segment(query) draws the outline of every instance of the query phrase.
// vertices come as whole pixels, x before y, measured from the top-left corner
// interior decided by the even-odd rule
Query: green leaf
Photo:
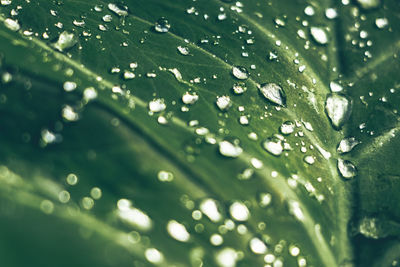
[[[93,0],[83,1],[14,1],[1,1],[0,12],[0,184],[1,264],[7,266],[153,266],[303,266],[391,266],[397,258],[399,225],[398,196],[399,176],[396,152],[399,147],[397,106],[399,30],[399,5],[394,1],[386,1],[375,8],[365,10],[365,0],[354,3],[271,1],[171,1],[141,0],[110,3]],[[325,111],[331,97],[340,104],[347,103],[353,109],[348,122],[341,120],[351,113],[336,118],[338,107]],[[344,137],[353,137],[360,142],[351,152],[342,155],[336,151],[339,143]],[[357,175],[349,180],[338,169],[338,161],[356,165]],[[330,91],[335,85],[344,88],[346,96]]]

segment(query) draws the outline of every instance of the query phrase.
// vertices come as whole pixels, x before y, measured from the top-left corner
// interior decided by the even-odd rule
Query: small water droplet
[[[245,91],[246,93],[247,88],[245,83],[243,82],[238,82],[233,85],[233,92],[238,95],[243,94]]]
[[[161,33],[165,33],[169,31],[171,26],[166,18],[161,18],[157,20],[154,27],[155,31]]]
[[[388,19],[386,18],[376,18],[375,22],[375,26],[376,24],[377,28],[382,29],[386,27],[389,23]]]
[[[192,93],[186,92],[182,97],[182,101],[184,104],[191,105],[197,102],[198,98],[198,95],[196,93]]]
[[[177,49],[179,52],[181,54],[185,56],[189,55],[190,51],[188,47],[180,46],[178,46]]]
[[[217,252],[216,257],[216,261],[219,266],[224,267],[235,267],[238,259],[238,253],[232,248],[227,247]]]
[[[130,80],[135,78],[137,76],[131,71],[126,70],[125,72],[124,70],[123,78],[126,80]]]
[[[290,121],[287,121],[283,123],[282,124],[280,127],[280,132],[285,135],[288,135],[294,132],[295,126],[295,124],[294,123]]]
[[[206,199],[202,201],[199,207],[202,213],[206,215],[212,222],[219,222],[222,218],[222,216],[218,208],[217,202],[215,200],[211,199]]]
[[[341,128],[348,119],[351,113],[351,101],[344,96],[343,95],[335,94],[329,94],[326,100],[325,109],[326,113],[328,116],[334,128],[338,130]]]
[[[79,118],[79,116],[74,110],[71,106],[67,105],[62,109],[62,114],[63,118],[69,121],[77,121]]]
[[[354,147],[360,143],[361,142],[357,141],[354,137],[348,137],[350,138],[345,138],[341,140],[337,148],[337,151],[342,154],[350,152]]]
[[[282,141],[279,139],[275,137],[269,137],[271,138],[267,138],[263,143],[263,146],[265,150],[275,156],[278,156],[282,154],[283,150]]]
[[[343,91],[343,86],[338,83],[334,81],[331,81],[330,84],[330,88],[331,92],[339,92]]]
[[[232,69],[232,73],[234,77],[240,80],[244,80],[248,79],[249,75],[249,73],[245,67],[239,66],[234,66]]]
[[[255,237],[251,239],[249,243],[249,246],[252,252],[256,254],[265,254],[267,251],[267,247],[265,243],[263,241],[256,237]]]
[[[328,37],[327,33],[324,28],[318,27],[311,27],[310,30],[311,35],[315,41],[319,44],[324,45],[328,43]]]
[[[219,143],[219,151],[221,155],[228,157],[236,158],[237,157],[243,152],[243,149],[237,145],[235,145],[227,141],[223,141]]]
[[[281,86],[278,85],[274,83],[263,83],[265,84],[261,84],[259,89],[262,94],[265,98],[271,102],[280,106],[285,107],[286,105],[286,95]]]
[[[315,163],[315,158],[312,156],[309,155],[304,157],[304,162],[306,162],[306,163],[311,165]]]
[[[348,179],[352,178],[357,175],[357,170],[356,168],[350,161],[341,159],[339,157],[337,165],[340,173],[344,178]]]
[[[66,31],[64,31],[59,35],[58,40],[54,43],[52,45],[54,48],[61,52],[62,52],[73,47],[78,41],[77,37],[72,33],[70,33]]]
[[[216,102],[216,104],[221,111],[225,111],[230,108],[231,104],[231,101],[229,96],[218,96]]]
[[[149,248],[145,250],[145,256],[146,258],[150,263],[159,264],[164,261],[164,257],[162,253],[158,250],[155,248]]]
[[[186,242],[189,241],[190,237],[190,235],[184,225],[174,220],[170,220],[167,225],[167,230],[170,236],[177,240],[182,242]]]
[[[108,9],[113,12],[117,15],[121,17],[124,17],[128,15],[128,8],[126,7],[121,7],[116,4],[112,3],[109,3],[108,5]]]
[[[149,102],[148,106],[150,111],[153,112],[160,112],[165,110],[166,109],[166,105],[163,99],[157,98],[159,99],[153,99],[153,100]]]
[[[215,246],[219,246],[222,245],[223,241],[223,237],[221,235],[217,234],[213,234],[210,238],[210,243]]]
[[[304,9],[304,13],[308,16],[313,16],[315,13],[315,11],[313,7],[309,5],[310,6],[308,6]]]
[[[89,88],[84,89],[83,94],[84,99],[87,101],[93,100],[93,99],[97,98],[97,93],[96,89],[92,87],[87,87]]]
[[[159,181],[164,182],[169,182],[173,181],[174,177],[172,173],[167,171],[162,171],[164,170],[160,171],[159,171],[157,176]]]

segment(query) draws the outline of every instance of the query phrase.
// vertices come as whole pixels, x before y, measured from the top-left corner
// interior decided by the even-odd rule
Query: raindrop
[[[185,104],[189,105],[189,104],[191,105],[198,101],[198,95],[194,93],[192,94],[188,92],[186,92],[182,97],[182,102]]]
[[[326,32],[323,28],[319,27],[311,27],[310,30],[311,35],[316,42],[322,45],[324,45],[328,43],[328,36]]]
[[[282,142],[280,139],[273,137],[269,137],[271,138],[267,138],[263,143],[263,146],[265,150],[275,156],[278,156],[282,154],[283,150]]]
[[[312,6],[308,6],[304,9],[304,13],[308,16],[313,16],[315,13],[315,11],[313,7]]]
[[[69,121],[77,121],[79,119],[79,115],[75,112],[71,106],[67,105],[62,109],[62,114],[63,118]]]
[[[249,120],[247,116],[243,115],[239,117],[239,123],[242,125],[247,125],[249,124]]]
[[[337,151],[341,154],[350,152],[354,147],[360,143],[361,142],[357,141],[354,137],[350,137],[348,138],[342,139],[339,144],[337,148]]]
[[[232,218],[238,221],[247,221],[250,215],[250,213],[246,205],[240,202],[236,201],[230,206],[229,211]]]
[[[258,238],[255,237],[250,240],[249,245],[252,252],[256,254],[265,254],[267,251],[267,247],[263,241]]]
[[[220,246],[223,242],[223,237],[221,235],[217,234],[213,234],[210,238],[210,243],[215,246]]]
[[[179,52],[181,54],[185,56],[189,55],[190,52],[188,47],[180,46],[178,46],[177,49]]]
[[[357,0],[357,2],[360,6],[362,8],[368,10],[368,9],[372,9],[377,8],[380,4],[380,0]]]
[[[270,101],[275,104],[285,107],[286,105],[286,95],[281,86],[278,85],[274,83],[263,83],[265,84],[261,84],[259,89],[263,96]]]
[[[232,73],[234,77],[240,80],[244,80],[248,79],[249,75],[249,73],[245,67],[239,66],[234,66],[232,69]]]
[[[351,113],[351,101],[344,96],[343,95],[335,94],[329,94],[326,100],[325,109],[326,112],[334,128],[338,130],[342,127],[349,117]]]
[[[330,84],[330,88],[331,92],[339,92],[343,91],[343,86],[338,83],[334,81],[331,81]]]
[[[112,16],[108,14],[106,16],[105,14],[102,18],[103,21],[106,22],[111,22],[112,20]]]
[[[212,199],[206,199],[202,201],[199,207],[202,213],[206,215],[212,222],[217,222],[221,220],[222,218],[222,216],[218,209],[218,206],[216,201]]]
[[[160,18],[155,24],[154,28],[156,32],[163,33],[164,33],[168,32],[171,26],[166,18]]]
[[[126,71],[128,70],[124,71],[123,77],[125,80],[129,80],[134,79],[136,75],[132,72],[130,71]]]
[[[97,92],[94,87],[89,87],[85,89],[84,88],[83,95],[84,99],[87,101],[93,100],[93,99],[97,98]]]
[[[246,84],[242,82],[238,82],[233,85],[233,92],[238,95],[243,94],[247,89]]]
[[[280,127],[280,132],[285,135],[288,135],[294,132],[295,126],[295,124],[294,123],[290,121],[287,121],[283,123],[282,124]]]
[[[309,156],[305,156],[304,159],[304,160],[306,163],[311,165],[315,163],[315,158],[313,156],[307,155]]]
[[[290,214],[294,215],[299,221],[303,221],[305,218],[302,210],[300,206],[299,202],[291,200],[288,204],[289,204],[289,210]]]
[[[18,22],[17,21],[10,18],[8,18],[4,20],[4,23],[5,27],[6,27],[12,31],[18,31],[20,28],[20,26]]]
[[[341,159],[339,157],[337,165],[340,173],[344,178],[348,179],[352,178],[357,175],[357,170],[356,168],[350,161]]]
[[[236,263],[238,259],[238,255],[236,251],[234,249],[227,247],[217,252],[216,257],[216,261],[219,266],[224,267],[232,267],[236,266]]]
[[[174,220],[170,220],[167,225],[167,230],[171,237],[172,237],[177,240],[182,242],[186,242],[189,241],[190,237],[190,235],[187,231],[185,226],[182,224],[181,224]]]
[[[54,43],[52,45],[54,48],[61,52],[73,47],[77,42],[78,41],[75,35],[66,31],[64,31],[59,35],[58,40]]]
[[[166,104],[164,103],[164,99],[162,99],[158,98],[160,99],[155,99],[149,102],[148,106],[150,111],[153,112],[160,112],[165,110],[166,108]]]
[[[148,261],[155,264],[159,264],[159,263],[163,262],[164,258],[163,254],[161,252],[154,248],[149,248],[145,250],[145,256]]]
[[[230,157],[235,158],[239,156],[243,151],[243,149],[242,148],[227,141],[223,141],[219,143],[219,150],[220,154],[226,157]]]
[[[380,29],[381,29],[385,28],[388,24],[389,23],[387,18],[376,18],[375,23],[376,26]]]
[[[338,16],[337,11],[335,8],[327,8],[325,11],[325,16],[329,19],[334,19]]]
[[[231,105],[231,101],[229,96],[217,96],[216,104],[221,111],[226,111]]]
[[[174,175],[170,172],[165,171],[161,170],[163,171],[159,171],[157,176],[159,181],[164,182],[170,182],[174,179]]]
[[[291,256],[296,257],[300,254],[300,250],[297,246],[293,246],[293,245],[289,247],[289,252]]]
[[[122,8],[118,6],[119,5],[113,3],[109,3],[108,5],[108,9],[113,12],[117,15],[121,17],[124,17],[128,15],[127,7]]]
[[[65,83],[64,81],[63,88],[64,90],[68,92],[72,91],[76,89],[77,85],[75,82],[67,81]]]
[[[261,193],[259,196],[259,203],[260,207],[266,208],[264,207],[266,207],[271,203],[272,199],[272,195],[269,193]]]

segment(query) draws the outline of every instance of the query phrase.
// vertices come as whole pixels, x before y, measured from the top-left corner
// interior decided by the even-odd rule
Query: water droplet
[[[171,182],[174,178],[173,174],[171,172],[163,171],[159,171],[157,176],[159,181],[164,182]]]
[[[388,234],[390,227],[381,220],[377,218],[373,217],[363,217],[359,222],[358,229],[360,233],[364,236],[368,238],[377,239],[387,237]]]
[[[348,179],[352,178],[357,175],[357,170],[356,168],[350,161],[341,159],[339,157],[337,165],[340,173],[344,178]]]
[[[304,157],[304,162],[306,162],[306,163],[311,165],[315,163],[315,158],[312,156],[309,155]]]
[[[382,29],[386,27],[389,23],[387,18],[376,18],[375,23],[376,26],[380,29]]]
[[[327,33],[323,28],[319,27],[311,27],[310,30],[311,35],[316,42],[322,45],[324,45],[328,43],[328,37]]]
[[[338,16],[337,11],[335,8],[328,8],[325,10],[325,14],[326,18],[330,19],[334,19]]]
[[[244,80],[248,79],[249,75],[249,73],[245,67],[239,66],[234,66],[232,69],[232,73],[234,77],[240,80]]]
[[[343,91],[343,86],[338,83],[334,81],[331,81],[330,84],[330,88],[331,92],[339,92]]]
[[[262,94],[265,98],[271,102],[280,106],[285,107],[286,105],[286,95],[281,86],[278,85],[274,83],[263,83],[265,84],[261,84],[259,89]]]
[[[238,82],[233,85],[233,92],[238,95],[243,94],[247,89],[246,84],[242,82]]]
[[[337,148],[337,151],[342,154],[350,152],[354,147],[360,143],[361,142],[357,141],[354,137],[348,137],[350,138],[345,138],[341,140]]]
[[[229,211],[232,218],[238,221],[247,221],[250,215],[250,213],[246,205],[240,202],[236,201],[230,206]]]
[[[217,252],[216,257],[216,261],[219,266],[224,267],[235,267],[238,259],[238,257],[237,253],[234,249],[227,247]]]
[[[313,16],[315,13],[315,11],[313,7],[312,6],[308,6],[304,9],[304,13],[308,16]]]
[[[220,154],[226,157],[230,157],[235,158],[239,156],[243,151],[243,149],[237,145],[235,145],[227,141],[223,141],[219,143],[219,150]]]
[[[223,237],[221,235],[217,234],[213,234],[210,238],[210,243],[215,246],[220,246],[223,242]]]
[[[54,210],[54,205],[52,201],[48,200],[43,200],[40,204],[40,208],[43,212],[47,214],[51,214]]]
[[[368,9],[372,9],[377,8],[380,4],[380,0],[357,0],[357,2],[360,6],[362,8],[368,10]]]
[[[58,40],[54,43],[52,45],[54,48],[61,52],[62,52],[73,47],[77,42],[78,40],[76,36],[72,33],[70,33],[66,31],[64,31],[59,35]]]
[[[178,46],[177,49],[179,52],[181,54],[185,56],[189,55],[190,51],[188,47],[180,46]]]
[[[4,20],[4,25],[9,29],[12,31],[18,31],[20,29],[20,25],[19,25],[18,21],[14,20],[10,18],[8,18]]]
[[[149,102],[148,106],[150,111],[153,112],[160,112],[165,110],[166,108],[166,104],[164,103],[164,99],[158,98],[159,99],[155,99]]]
[[[300,254],[300,249],[296,246],[291,245],[289,248],[289,252],[291,256],[296,257]]]
[[[222,216],[218,209],[218,206],[216,201],[212,199],[206,199],[202,201],[199,207],[202,213],[206,215],[212,222],[219,222],[222,218]]]
[[[85,26],[85,21],[83,20],[77,21],[79,20],[73,20],[73,24],[78,27],[82,27]]]
[[[289,210],[290,214],[294,215],[299,221],[303,221],[305,218],[302,210],[300,206],[299,202],[291,200],[290,200],[288,204],[289,204]]]
[[[113,3],[109,3],[108,5],[108,9],[113,12],[117,15],[121,17],[124,17],[128,15],[128,9],[127,7],[123,7],[123,8],[119,6],[118,5]]]
[[[102,193],[101,189],[97,187],[93,187],[90,192],[91,197],[96,200],[100,199],[102,197]]]
[[[84,89],[83,94],[84,99],[87,101],[93,100],[93,99],[97,98],[97,93],[96,89],[92,87],[87,87],[89,88]]]
[[[185,226],[182,224],[181,224],[174,220],[170,220],[167,225],[167,230],[171,237],[172,237],[177,240],[182,242],[186,242],[189,241],[190,237],[190,235],[187,231]]]
[[[66,81],[65,83],[64,81],[63,88],[64,90],[68,92],[72,91],[76,89],[77,85],[75,82]]]
[[[147,260],[151,263],[158,264],[162,262],[163,262],[164,258],[163,254],[161,252],[154,248],[149,248],[145,250],[145,256]]]
[[[242,125],[247,125],[249,124],[249,120],[247,116],[243,115],[239,117],[239,123]]]
[[[139,228],[141,230],[145,231],[149,230],[152,226],[152,221],[149,216],[142,211],[132,206],[132,202],[126,199],[120,199],[117,203],[118,211],[118,215],[121,219],[123,221],[130,224],[135,227]]]
[[[271,254],[266,254],[264,258],[264,260],[267,264],[268,263],[272,264],[275,260],[276,259],[275,255]]]
[[[102,19],[104,22],[111,22],[112,20],[112,16],[108,14],[107,14],[103,16]]]
[[[249,245],[252,252],[256,254],[265,254],[267,251],[267,247],[263,241],[256,237],[255,237],[250,240]]]
[[[198,95],[194,93],[192,94],[188,92],[186,92],[182,97],[182,102],[185,104],[189,105],[189,104],[191,105],[198,101]]]
[[[217,96],[216,104],[221,111],[226,111],[231,105],[231,101],[229,96]]]
[[[283,123],[282,124],[280,127],[280,132],[285,135],[288,135],[294,132],[295,126],[295,124],[294,123],[290,121],[287,121]]]
[[[127,70],[125,71],[124,72],[123,77],[125,80],[129,80],[134,79],[136,75],[132,72]]]
[[[334,128],[338,130],[341,128],[348,119],[351,113],[351,101],[344,96],[343,95],[335,94],[329,94],[326,100],[325,109],[326,112]]]
[[[69,121],[77,121],[79,119],[79,115],[75,112],[71,106],[67,105],[62,109],[62,114],[63,118]]]
[[[273,137],[269,137],[271,138],[267,138],[263,143],[263,146],[265,150],[275,156],[278,156],[282,154],[283,150],[282,142],[280,139]]]
[[[156,32],[163,33],[165,33],[169,31],[171,26],[166,18],[160,18],[155,24],[154,28]]]

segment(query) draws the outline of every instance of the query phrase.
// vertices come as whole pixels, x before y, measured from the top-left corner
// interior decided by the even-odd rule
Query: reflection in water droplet
[[[351,151],[354,147],[360,143],[361,142],[357,141],[354,137],[350,137],[348,138],[342,139],[339,144],[337,150],[340,153],[347,153]]]
[[[324,45],[328,43],[328,37],[327,33],[323,28],[319,27],[311,27],[310,30],[311,35],[316,42],[322,45]]]
[[[284,107],[286,104],[286,95],[281,86],[278,85],[274,83],[265,83],[261,85],[259,89],[263,96],[267,99],[273,103]]]
[[[349,179],[352,178],[357,175],[357,170],[356,168],[350,161],[341,159],[339,158],[337,163],[338,169],[343,178]]]
[[[66,31],[64,31],[59,35],[58,40],[54,43],[52,45],[53,47],[61,52],[73,47],[77,42],[78,41],[76,36],[72,33],[70,33]]]
[[[282,142],[280,139],[273,137],[269,137],[271,138],[267,138],[263,143],[263,146],[265,150],[275,156],[278,156],[282,154],[283,150]]]
[[[325,14],[326,18],[330,19],[334,19],[338,16],[337,11],[335,8],[328,8],[325,10]]]
[[[341,128],[348,119],[351,113],[351,101],[344,96],[343,95],[335,94],[329,94],[326,100],[325,109],[326,113],[328,116],[333,126],[337,130]]]
[[[156,32],[163,33],[165,33],[169,31],[171,26],[166,18],[160,18],[155,24],[154,28]]]
[[[234,77],[240,80],[244,80],[248,79],[249,75],[249,73],[245,67],[239,66],[234,66],[232,69],[232,73]]]

